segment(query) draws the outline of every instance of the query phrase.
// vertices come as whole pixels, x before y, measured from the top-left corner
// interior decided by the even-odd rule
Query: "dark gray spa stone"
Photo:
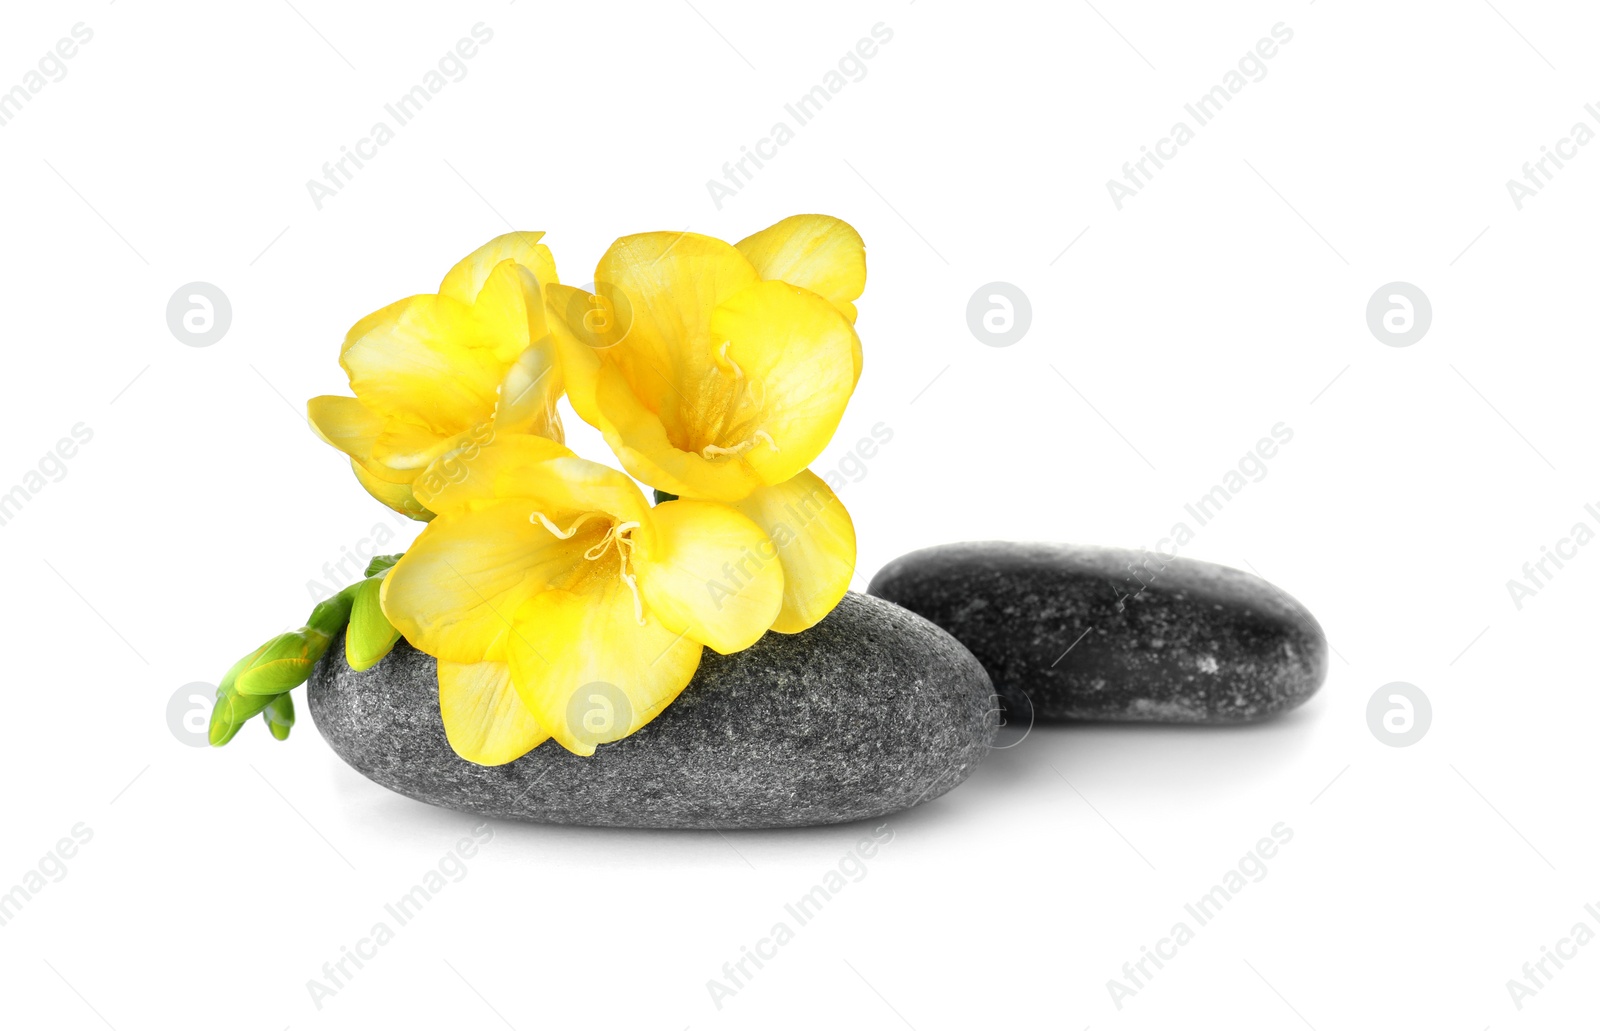
[[[1212,563],[1120,549],[1047,543],[974,542],[931,547],[897,558],[873,577],[868,592],[915,611],[947,630],[970,649],[987,669],[1010,719],[1079,720],[1217,724],[1257,721],[1299,706],[1319,688],[1327,673],[1328,647],[1321,628],[1309,612],[1287,593],[1256,576]]]
[[[339,756],[364,776],[403,795],[453,810],[546,823],[653,828],[765,828],[821,825],[879,817],[933,799],[961,783],[987,752],[998,729],[998,710],[989,679],[973,655],[936,626],[896,605],[852,592],[818,625],[799,635],[768,634],[751,649],[726,657],[706,649],[698,673],[677,700],[637,733],[580,758],[549,741],[512,763],[491,769],[457,758],[445,738],[439,714],[435,660],[400,641],[390,655],[366,673],[349,669],[340,642],[331,647],[308,684],[308,704],[318,729]]]

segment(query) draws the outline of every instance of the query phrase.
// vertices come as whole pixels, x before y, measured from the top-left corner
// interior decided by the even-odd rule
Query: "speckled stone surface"
[[[346,762],[370,779],[406,796],[454,810],[547,823],[654,828],[769,828],[831,824],[881,816],[936,798],[962,782],[987,752],[998,729],[998,710],[988,676],[969,651],[928,621],[885,601],[852,593],[821,623],[800,635],[769,634],[747,651],[724,657],[706,649],[699,671],[679,698],[639,732],[579,758],[549,741],[511,764],[490,768],[466,763],[451,751],[440,723],[435,661],[401,641],[379,665],[358,674],[344,662],[342,643],[331,647],[308,684],[309,707],[319,732]]]
[[[1318,689],[1326,676],[1328,647],[1322,630],[1310,613],[1284,591],[1254,575],[1211,563],[1120,549],[1048,543],[974,542],[928,548],[895,559],[873,578],[868,591],[930,618],[967,646],[984,664],[1011,719],[1070,720],[1236,723],[1260,720],[1299,706]]]

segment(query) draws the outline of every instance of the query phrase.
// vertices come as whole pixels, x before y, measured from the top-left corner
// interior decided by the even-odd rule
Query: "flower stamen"
[[[629,534],[641,525],[637,520],[611,524],[602,538],[583,553],[584,559],[593,562],[604,558],[614,545],[619,559],[619,578],[628,587],[633,598],[636,623],[641,626],[647,625],[643,610],[642,596],[637,583],[637,576],[631,567],[635,542]],[[535,512],[529,519],[543,522],[550,531],[563,539],[568,539],[575,533],[581,523],[591,517],[607,518],[603,513],[595,512],[585,514],[564,533],[554,526],[540,513]]]
[[[613,530],[614,537],[619,557],[619,576],[633,596],[636,622],[640,627],[648,625],[643,612],[642,596],[637,583],[637,577],[631,568],[633,549],[636,543],[631,536],[631,531],[641,525],[638,521],[628,521],[616,525]]]
[[[701,457],[710,460],[721,457],[739,457],[756,447],[758,443],[764,442],[775,451],[780,450],[771,435],[763,429],[757,429],[753,435],[730,448],[709,444],[701,450]]]
[[[605,518],[604,514],[599,512],[591,512],[585,513],[576,519],[569,528],[563,531],[545,515],[535,510],[529,517],[529,523],[536,522],[542,524],[544,528],[558,538],[564,540],[572,538],[584,523],[592,518]]]
[[[744,373],[742,369],[728,353],[731,346],[731,341],[724,341],[718,351],[716,361],[719,367],[731,372],[738,379],[744,379]]]

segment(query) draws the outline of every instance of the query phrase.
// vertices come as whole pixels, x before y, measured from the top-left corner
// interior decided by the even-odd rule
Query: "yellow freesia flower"
[[[383,581],[382,610],[413,645],[437,658],[441,713],[449,743],[464,759],[487,766],[509,762],[551,737],[573,753],[591,755],[596,745],[625,737],[646,724],[684,689],[698,666],[703,645],[726,654],[749,647],[771,626],[783,603],[784,578],[779,563],[757,559],[772,543],[759,526],[728,505],[696,500],[669,501],[651,508],[635,483],[621,472],[576,457],[556,442],[531,436],[506,436],[481,450],[451,483],[417,489],[417,500],[437,515]]]
[[[847,512],[824,482],[806,469],[833,436],[862,369],[861,348],[853,326],[865,279],[864,245],[853,227],[825,215],[791,216],[735,245],[690,233],[651,233],[621,238],[601,257],[592,292],[554,285],[546,293],[551,328],[560,350],[568,395],[579,415],[599,429],[630,474],[668,494],[731,504],[769,533],[784,574],[784,605],[772,629],[793,633],[815,624],[843,597],[854,569],[856,539]]]
[[[472,451],[505,434],[533,434],[559,441],[564,437],[554,406],[562,391],[560,368],[546,326],[542,291],[557,281],[554,260],[536,231],[498,236],[460,261],[446,274],[436,294],[417,295],[390,305],[360,320],[347,334],[340,359],[356,397],[319,396],[308,402],[309,421],[322,439],[349,456],[357,479],[380,502],[423,521],[433,516],[416,498],[415,481],[437,460]]]

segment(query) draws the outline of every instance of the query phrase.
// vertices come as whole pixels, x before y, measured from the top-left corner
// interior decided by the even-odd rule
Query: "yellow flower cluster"
[[[357,478],[374,498],[429,525],[381,583],[381,611],[412,645],[437,658],[441,713],[448,740],[461,757],[484,766],[508,763],[550,738],[579,755],[637,731],[677,697],[695,672],[704,646],[726,655],[749,647],[769,630],[793,634],[813,626],[839,603],[853,574],[856,548],[850,516],[827,485],[808,469],[834,434],[862,369],[854,303],[865,287],[864,247],[856,230],[836,218],[801,214],[733,244],[689,233],[649,233],[618,239],[600,260],[590,289],[561,285],[540,233],[514,233],[494,239],[450,269],[436,293],[401,300],[359,321],[346,336],[340,360],[355,396],[312,398],[308,413],[321,438],[347,455]],[[576,414],[603,433],[624,472],[578,457],[566,448],[556,403],[564,393]],[[656,490],[652,506],[639,484]]]

